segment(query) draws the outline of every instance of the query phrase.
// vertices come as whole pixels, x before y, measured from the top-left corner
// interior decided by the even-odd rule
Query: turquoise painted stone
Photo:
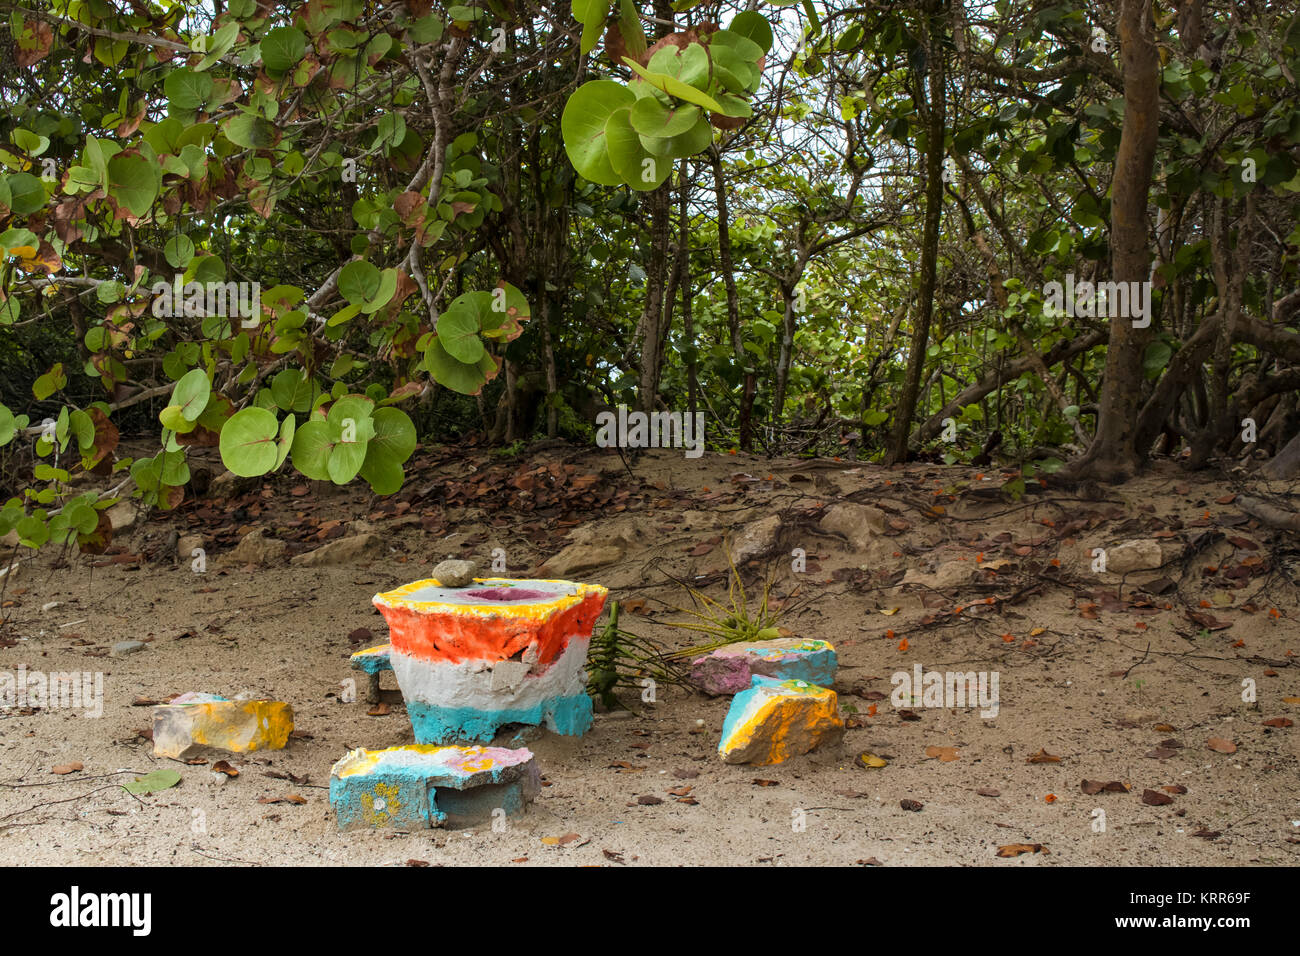
[[[540,790],[540,776],[533,754],[525,748],[447,747],[416,744],[379,750],[356,749],[337,762],[331,770],[330,797],[340,830],[367,827],[406,830],[440,827],[458,828],[491,822],[497,818],[519,816]]]
[[[434,744],[458,740],[488,742],[503,727],[510,724],[543,725],[561,736],[580,736],[590,729],[594,721],[591,697],[584,693],[573,696],[547,699],[529,707],[486,710],[469,707],[445,707],[407,699],[406,707],[418,742]]]
[[[350,658],[351,667],[363,671],[368,674],[375,675],[383,671],[392,671],[391,644],[385,644],[358,651],[352,654]]]

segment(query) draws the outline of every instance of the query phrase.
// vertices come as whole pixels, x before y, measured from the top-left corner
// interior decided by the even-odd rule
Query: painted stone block
[[[779,680],[755,675],[749,688],[735,696],[725,720],[718,749],[725,762],[735,764],[772,765],[828,744],[838,744],[843,735],[844,725],[838,714],[836,694],[830,689],[799,680]]]
[[[350,656],[350,662],[353,669],[361,670],[370,675],[375,675],[383,671],[392,671],[391,644],[385,644],[357,651]]]
[[[739,693],[749,687],[753,676],[759,675],[780,680],[800,680],[819,685],[830,685],[834,680],[837,663],[835,650],[829,642],[817,639],[779,638],[771,640],[735,643],[717,649],[693,661],[691,676],[694,683],[704,691],[715,696]]]
[[[153,709],[153,739],[155,755],[183,760],[214,750],[236,753],[284,748],[293,729],[293,710],[286,702],[266,700],[231,700],[212,694],[187,693]]]
[[[417,744],[377,750],[352,750],[331,769],[330,798],[340,829],[370,827],[408,830],[438,827],[456,828],[491,822],[499,816],[517,817],[540,790],[540,776],[533,753],[526,749],[421,745]]]
[[[514,723],[543,725],[561,735],[582,735],[593,721],[584,668],[594,623],[604,605],[608,590],[599,586],[563,581],[487,578],[465,588],[444,588],[434,579],[414,583],[373,598],[388,621],[392,638],[390,660],[419,744],[490,740],[502,726]]]

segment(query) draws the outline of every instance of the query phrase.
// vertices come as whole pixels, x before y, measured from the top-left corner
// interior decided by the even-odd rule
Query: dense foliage
[[[1060,464],[1076,477],[1125,478],[1155,453],[1184,453],[1194,467],[1223,456],[1267,458],[1274,477],[1298,467],[1300,168],[1300,18],[1276,4],[1203,1],[1109,3],[801,0],[797,5],[615,0],[311,1],[38,0],[0,6],[0,443],[6,492],[0,527],[33,548],[49,541],[101,548],[110,532],[103,510],[125,494],[168,509],[184,500],[190,448],[210,445],[239,476],[292,468],[310,478],[396,491],[418,439],[451,440],[470,428],[499,443],[543,432],[588,439],[598,410],[620,404],[704,413],[712,446],[804,453]],[[122,432],[158,436],[153,454],[125,456]],[[82,470],[104,477],[74,494]]]

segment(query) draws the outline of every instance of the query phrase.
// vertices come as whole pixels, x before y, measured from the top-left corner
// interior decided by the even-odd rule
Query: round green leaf
[[[168,240],[164,247],[164,255],[168,263],[175,268],[184,270],[195,256],[195,246],[188,236],[182,235],[177,235]]]
[[[633,128],[643,136],[654,138],[671,138],[687,132],[697,124],[701,116],[701,110],[694,105],[676,106],[669,109],[653,97],[637,99],[630,112],[630,121]]]
[[[260,44],[263,65],[268,75],[278,78],[294,68],[303,57],[306,50],[306,35],[301,29],[291,26],[281,26],[269,31]]]
[[[8,176],[7,183],[10,193],[8,204],[13,214],[23,216],[36,212],[46,204],[47,196],[40,179],[28,173],[21,172]]]
[[[306,477],[313,480],[325,480],[329,479],[328,466],[330,454],[334,444],[333,430],[324,420],[311,420],[296,428],[291,444],[291,458],[293,467]]]
[[[281,424],[277,446],[277,456],[273,470],[279,469],[290,453],[296,430],[296,420],[294,414],[288,414]]]
[[[185,420],[189,422],[195,422],[206,407],[211,393],[211,386],[206,373],[203,369],[196,368],[188,372],[177,383],[172,394],[171,403],[181,407]]]
[[[745,37],[757,45],[765,55],[771,48],[773,40],[773,34],[771,26],[767,18],[755,11],[746,11],[737,15],[727,27],[727,31]]]
[[[630,107],[636,98],[628,88],[613,80],[597,80],[586,83],[570,96],[561,118],[561,125],[566,152],[578,173],[593,183],[610,186],[619,185],[623,182],[615,172],[608,158],[605,146],[605,126],[609,116],[617,110]]]
[[[368,314],[372,314],[389,303],[395,294],[397,285],[397,270],[393,268],[386,268],[380,274],[380,283],[376,292],[362,307],[362,311]]]
[[[172,106],[184,111],[195,110],[205,104],[212,91],[214,83],[212,76],[206,73],[195,72],[187,68],[170,71],[164,81],[164,91]]]
[[[266,409],[255,407],[248,407],[238,412],[225,422],[220,434],[219,447],[223,463],[234,474],[244,477],[255,477],[265,474],[275,466],[278,454],[276,442],[279,424],[274,414]]]
[[[665,159],[653,156],[646,150],[630,121],[630,109],[624,108],[610,115],[606,125],[606,144],[611,164],[623,181],[637,191],[650,191],[662,184],[672,170],[672,163]]]
[[[480,321],[472,311],[464,308],[456,309],[450,308],[440,315],[437,324],[438,338],[449,355],[458,361],[471,364],[479,362],[485,351],[480,335]]]
[[[460,362],[447,353],[439,339],[434,336],[425,348],[425,366],[439,384],[465,395],[477,395],[484,385],[497,370],[497,366],[491,355],[485,353],[478,363],[472,364]]]
[[[118,154],[109,160],[107,168],[110,182],[110,193],[137,218],[142,218],[147,214],[158,194],[161,181],[161,167],[140,155],[130,154]]]
[[[338,284],[339,291],[350,303],[364,306],[368,302],[376,297],[380,289],[382,278],[380,270],[372,264],[364,260],[356,260],[345,265],[339,273]]]

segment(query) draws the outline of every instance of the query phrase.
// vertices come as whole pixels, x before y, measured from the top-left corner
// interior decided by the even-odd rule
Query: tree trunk
[[[946,116],[945,74],[941,32],[938,27],[934,4],[928,4],[925,15],[925,37],[929,70],[928,99],[929,124],[926,153],[926,189],[918,311],[914,319],[908,365],[894,424],[894,431],[886,460],[890,464],[907,461],[912,418],[916,410],[921,378],[925,364],[936,283],[938,240],[943,198],[942,173]]]
[[[687,161],[683,159],[680,165],[680,175],[682,187],[679,199],[679,254],[681,258],[681,285],[683,323],[688,385],[688,410],[693,420],[697,409],[698,391],[698,375],[695,351],[695,336],[692,307],[693,301],[690,263],[689,202],[689,182]]]
[[[740,406],[739,421],[739,446],[744,451],[752,451],[752,410],[756,388],[756,373],[749,371],[740,330],[738,296],[735,279],[729,231],[729,215],[727,203],[725,182],[723,177],[720,150],[714,147],[711,156],[718,216],[719,258],[726,291],[728,315],[728,327],[735,361],[744,375],[744,384]]]
[[[1125,112],[1112,185],[1112,279],[1116,282],[1149,282],[1150,249],[1148,199],[1159,130],[1159,89],[1160,63],[1155,43],[1151,0],[1121,0],[1118,28],[1124,87]],[[1132,318],[1118,317],[1112,321],[1096,433],[1088,451],[1064,470],[1065,477],[1106,481],[1125,481],[1136,473],[1143,459],[1135,444],[1144,378],[1142,360],[1151,331],[1134,327]]]
[[[661,344],[665,287],[666,283],[671,200],[670,193],[670,181],[666,180],[662,185],[649,194],[648,201],[651,212],[651,242],[645,301],[639,327],[641,346],[641,364],[639,386],[639,403],[642,410],[649,413],[655,410],[662,365]]]

